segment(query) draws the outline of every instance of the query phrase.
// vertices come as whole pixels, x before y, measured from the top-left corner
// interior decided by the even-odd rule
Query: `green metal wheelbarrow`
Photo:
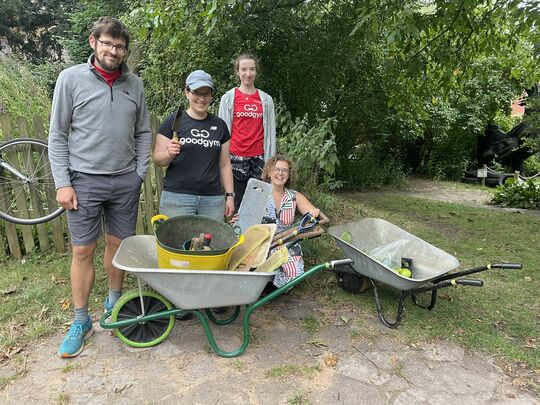
[[[177,315],[192,313],[201,323],[212,350],[219,356],[229,358],[238,356],[244,352],[249,344],[249,319],[255,310],[309,277],[324,270],[352,264],[350,259],[337,260],[314,266],[298,277],[264,297],[260,298],[263,289],[276,272],[158,269],[154,235],[137,235],[123,240],[113,260],[114,266],[137,276],[139,289],[122,295],[112,310],[105,312],[99,321],[101,328],[114,330],[115,335],[128,345],[135,347],[148,347],[156,345],[163,341],[173,329]],[[246,306],[242,319],[243,323],[243,342],[236,350],[226,351],[220,348],[214,338],[209,322],[218,325],[228,325],[239,317],[242,305]],[[235,306],[234,313],[226,319],[216,319],[210,308]],[[145,282],[151,289],[144,289],[140,280]]]

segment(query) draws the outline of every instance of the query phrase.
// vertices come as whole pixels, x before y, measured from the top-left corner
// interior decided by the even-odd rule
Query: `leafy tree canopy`
[[[62,58],[63,50],[60,39],[66,27],[66,22],[65,14],[71,10],[75,0],[62,1],[58,0],[0,0],[0,38],[5,38],[7,43],[0,44],[0,51],[3,51],[2,47],[9,45],[12,49],[21,54],[31,61],[58,60]]]

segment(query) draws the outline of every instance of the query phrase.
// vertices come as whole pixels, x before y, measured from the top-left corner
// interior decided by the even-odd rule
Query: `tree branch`
[[[454,17],[450,24],[432,39],[430,40],[419,50],[406,61],[406,63],[408,63],[415,58],[435,42],[441,37],[449,31],[457,20],[459,16],[463,10],[463,7],[464,1],[462,0]]]

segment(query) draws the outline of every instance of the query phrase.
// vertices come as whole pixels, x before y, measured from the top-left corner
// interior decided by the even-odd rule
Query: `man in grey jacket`
[[[104,303],[106,310],[110,310],[121,295],[124,273],[112,266],[112,259],[122,239],[135,234],[140,189],[148,168],[151,144],[151,134],[142,81],[130,71],[124,61],[129,47],[129,32],[121,22],[111,17],[101,17],[95,22],[89,37],[89,43],[94,52],[86,63],[71,67],[61,72],[57,81],[53,99],[49,137],[49,156],[57,192],[57,200],[66,210],[72,245],[71,280],[75,319],[57,353],[62,357],[74,357],[84,349],[84,340],[93,334],[92,319],[88,311],[88,299],[95,279],[94,259],[97,242],[101,235],[101,221],[104,220],[105,238],[104,266],[109,278],[109,293]]]

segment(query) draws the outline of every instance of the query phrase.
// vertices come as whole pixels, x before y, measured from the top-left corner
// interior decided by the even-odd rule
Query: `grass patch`
[[[287,400],[288,403],[292,405],[309,405],[313,404],[306,398],[309,394],[309,392],[303,391],[297,393],[292,397]]]
[[[406,379],[406,376],[404,372],[404,366],[403,362],[397,359],[391,361],[393,362],[392,368],[392,372],[397,376],[401,378]]]
[[[75,363],[71,363],[61,368],[61,372],[64,373],[69,373],[81,367],[81,363],[77,362],[73,362]]]
[[[0,261],[2,272],[0,279],[0,352],[9,353],[12,349],[24,346],[42,337],[65,328],[73,320],[73,308],[69,278],[70,256],[66,254],[48,253],[34,253],[26,256],[21,260],[5,259]],[[103,250],[101,245],[96,254],[96,281],[89,300],[89,309],[91,314],[100,316],[103,309],[103,300],[108,291],[107,278],[102,264]],[[125,290],[132,288],[136,282],[134,277],[127,277]]]
[[[245,371],[246,369],[246,363],[240,360],[235,360],[232,364],[233,368],[234,368],[238,371]]]
[[[320,366],[304,366],[293,364],[286,365],[275,367],[265,373],[266,377],[276,378],[278,379],[292,376],[302,378],[311,378],[319,372],[320,372]]]
[[[314,316],[310,314],[304,319],[303,324],[303,329],[309,333],[312,334],[316,333],[320,328],[320,323],[318,319]]]
[[[69,404],[71,399],[69,394],[63,392],[57,395],[56,402],[58,405],[65,405]]]
[[[18,373],[10,376],[4,377],[0,377],[0,389],[4,388],[6,385],[13,381],[19,380],[20,379],[26,375],[26,373],[24,372],[20,372]]]
[[[460,261],[462,269],[498,262],[517,262],[523,264],[523,270],[490,270],[470,277],[484,280],[484,287],[451,288],[440,290],[436,307],[431,311],[427,311],[412,304],[410,300],[406,302],[404,320],[395,333],[396,338],[406,342],[437,340],[447,340],[509,360],[525,363],[534,369],[540,368],[540,341],[538,333],[540,326],[540,301],[537,296],[540,289],[539,263],[538,256],[540,217],[498,210],[427,200],[406,196],[372,194],[359,201],[349,198],[342,198],[343,212],[332,212],[333,223],[354,221],[363,217],[375,217],[384,219],[453,255]],[[329,283],[325,274],[320,274],[299,285],[299,293],[319,297],[324,304],[338,308],[351,307],[357,309],[360,317],[376,319],[376,310],[371,289],[362,294],[355,295],[344,292],[334,283]],[[306,245],[307,267],[315,263],[343,257],[343,253],[329,236],[311,241]],[[400,292],[391,287],[379,284],[381,304],[389,315],[395,313]],[[362,214],[353,217],[353,212]]]

